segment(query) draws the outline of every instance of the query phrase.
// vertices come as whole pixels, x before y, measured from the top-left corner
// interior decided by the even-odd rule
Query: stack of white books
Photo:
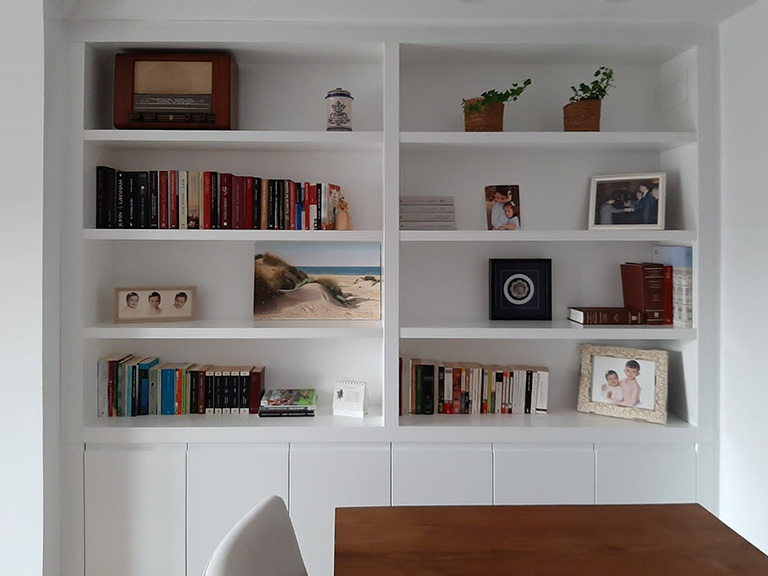
[[[673,323],[675,327],[693,327],[693,299],[692,246],[676,246],[658,245],[653,247],[653,261],[665,265],[672,266],[672,291]]]
[[[454,196],[400,196],[400,230],[456,230]]]

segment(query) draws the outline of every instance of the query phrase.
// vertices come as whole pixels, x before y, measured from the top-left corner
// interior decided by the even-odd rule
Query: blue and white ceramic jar
[[[327,131],[352,131],[352,122],[351,111],[353,99],[349,91],[339,88],[337,88],[328,92],[325,98],[327,105]]]

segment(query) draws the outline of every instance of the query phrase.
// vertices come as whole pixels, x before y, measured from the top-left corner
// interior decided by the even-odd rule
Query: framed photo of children
[[[168,287],[156,288],[150,287],[132,288],[114,288],[114,323],[164,322],[183,321],[196,320],[196,287]]]
[[[581,348],[581,369],[577,411],[664,424],[667,419],[667,396],[668,352],[659,350],[647,350],[610,346],[602,346],[583,344]]]
[[[645,173],[639,174],[596,176],[591,178],[589,220],[588,230],[602,229],[641,230],[663,230],[665,226],[666,173]]]
[[[518,185],[494,185],[485,187],[486,226],[488,230],[521,230],[520,196]]]

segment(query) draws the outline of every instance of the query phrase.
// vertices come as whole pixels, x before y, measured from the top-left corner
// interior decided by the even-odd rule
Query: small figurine
[[[336,215],[336,223],[335,230],[353,230],[353,228],[349,211],[349,207],[348,203],[342,195],[339,199]]]

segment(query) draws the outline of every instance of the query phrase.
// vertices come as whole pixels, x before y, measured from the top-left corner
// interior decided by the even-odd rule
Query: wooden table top
[[[511,576],[567,576],[571,575],[606,576],[710,576],[731,575],[768,576],[768,557],[738,535],[698,504],[676,505],[582,506],[453,506],[338,508],[336,512],[335,543],[335,576]]]

